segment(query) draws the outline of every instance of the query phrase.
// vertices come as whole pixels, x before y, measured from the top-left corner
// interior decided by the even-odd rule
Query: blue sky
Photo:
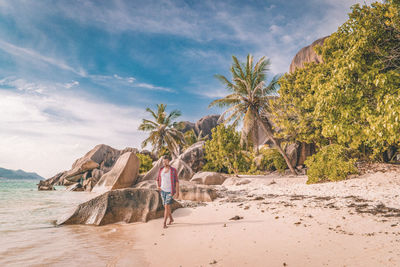
[[[291,60],[298,50],[314,41],[335,31],[346,20],[352,4],[372,1],[355,0],[253,1],[134,1],[113,0],[101,1],[46,1],[0,0],[0,167],[16,169],[20,168],[49,177],[60,171],[69,168],[75,159],[81,156],[97,144],[104,143],[121,149],[127,146],[138,147],[146,134],[136,131],[142,117],[147,116],[143,110],[147,107],[154,107],[158,103],[166,103],[170,109],[179,109],[183,112],[182,120],[194,121],[205,115],[219,113],[218,109],[208,109],[208,104],[214,99],[223,95],[227,92],[212,75],[217,74],[229,75],[232,54],[243,60],[249,52],[257,58],[265,55],[271,59],[271,75],[287,72]]]

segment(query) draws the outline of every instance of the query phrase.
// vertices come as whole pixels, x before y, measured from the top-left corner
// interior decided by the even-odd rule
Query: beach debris
[[[300,225],[302,223],[299,221],[294,223],[296,225]]]
[[[260,200],[264,200],[264,198],[265,197],[259,196],[256,197],[252,200],[257,200],[255,201]]]
[[[238,215],[235,216],[229,219],[230,220],[239,220],[243,219],[243,217]]]
[[[246,210],[250,208],[250,206],[246,206],[245,205],[244,210]]]
[[[216,264],[218,262],[214,259],[211,263],[210,261],[210,265]]]
[[[224,223],[223,227],[227,227],[226,223]]]

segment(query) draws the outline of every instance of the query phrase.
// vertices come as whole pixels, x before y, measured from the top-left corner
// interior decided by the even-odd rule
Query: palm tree
[[[167,105],[163,104],[157,104],[157,112],[155,112],[149,108],[146,108],[146,111],[150,113],[154,119],[153,121],[151,120],[143,119],[138,129],[142,131],[146,131],[150,132],[149,137],[142,142],[142,149],[150,142],[152,146],[152,151],[158,155],[161,151],[164,148],[168,149],[174,159],[179,155],[180,145],[184,144],[184,138],[183,133],[179,131],[176,127],[176,122],[172,121],[182,115],[179,110],[174,110],[169,114],[166,113],[166,109]]]
[[[265,133],[270,139],[284,158],[288,166],[293,173],[297,174],[288,157],[281,147],[279,142],[274,138],[274,134],[272,126],[265,113],[269,107],[268,105],[271,94],[277,91],[277,82],[279,77],[276,75],[266,87],[265,83],[266,75],[269,70],[270,60],[263,57],[253,66],[253,56],[248,54],[246,64],[240,63],[236,57],[232,55],[233,62],[231,69],[233,80],[232,82],[222,75],[215,75],[227,88],[231,93],[223,98],[215,100],[208,106],[228,107],[219,119],[225,123],[233,121],[233,125],[237,125],[241,120],[243,123],[241,141],[247,143],[249,139],[252,140],[257,154],[258,154],[258,127],[261,126]]]

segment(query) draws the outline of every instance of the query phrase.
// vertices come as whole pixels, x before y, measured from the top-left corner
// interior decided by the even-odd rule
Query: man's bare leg
[[[164,221],[163,228],[167,228],[167,226],[166,222],[168,217],[169,217],[168,212],[168,206],[170,205],[166,204],[168,205],[164,205]]]
[[[171,211],[171,207],[172,206],[168,205],[168,216],[170,220],[168,224],[170,225],[174,222]]]

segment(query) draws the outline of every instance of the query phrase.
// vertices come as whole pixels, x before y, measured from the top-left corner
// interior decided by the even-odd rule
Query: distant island
[[[14,179],[30,179],[43,180],[44,178],[34,172],[26,172],[20,169],[18,170],[14,170],[2,168],[0,166],[0,180],[1,178]]]

